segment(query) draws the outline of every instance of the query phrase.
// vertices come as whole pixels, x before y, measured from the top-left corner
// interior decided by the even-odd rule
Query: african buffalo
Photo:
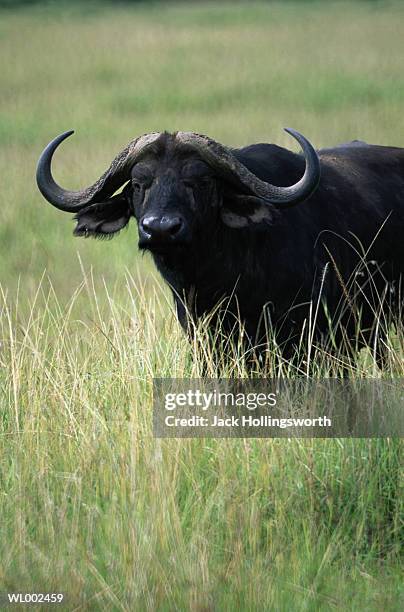
[[[151,133],[135,139],[114,159],[109,168],[92,186],[77,192],[67,191],[56,184],[51,173],[51,161],[55,150],[73,131],[67,132],[55,138],[43,151],[38,163],[37,184],[44,197],[55,207],[76,215],[75,236],[112,236],[126,226],[132,215],[137,219],[139,234],[139,249],[150,251],[158,269],[172,290],[181,326],[185,328],[221,303],[220,318],[225,335],[232,336],[237,318],[243,322],[246,347],[264,349],[269,328],[286,359],[291,358],[305,331],[310,330],[312,341],[339,348],[344,340],[351,341],[356,337],[356,347],[370,343],[382,359],[384,339],[380,322],[388,317],[400,317],[403,300],[400,289],[404,266],[404,148],[370,145],[357,141],[316,152],[306,138],[292,129],[286,129],[302,146],[303,156],[272,144],[255,144],[239,149],[231,149],[205,136],[189,132]]]

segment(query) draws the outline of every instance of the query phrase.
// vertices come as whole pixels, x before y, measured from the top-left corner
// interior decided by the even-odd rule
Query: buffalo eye
[[[150,176],[146,177],[136,177],[131,180],[133,190],[136,191],[140,192],[143,188],[149,188],[153,180],[151,176]]]
[[[181,182],[186,188],[197,189],[197,188],[202,189],[207,187],[211,182],[212,177],[209,175],[198,175],[200,176],[185,177],[181,178]]]
[[[139,162],[132,170],[132,174],[131,183],[133,191],[140,193],[144,189],[150,187],[153,181],[154,176],[153,171],[149,164],[143,162]]]
[[[182,168],[181,181],[184,186],[193,188],[200,185],[206,184],[212,179],[212,174],[208,165],[201,161],[195,161],[186,165]]]
[[[197,182],[199,182],[198,178],[194,178],[188,177],[190,178],[182,178],[181,181],[184,186],[193,188]]]
[[[141,191],[142,187],[141,183],[139,181],[135,180],[133,180],[132,183],[133,191],[138,193],[139,192]]]

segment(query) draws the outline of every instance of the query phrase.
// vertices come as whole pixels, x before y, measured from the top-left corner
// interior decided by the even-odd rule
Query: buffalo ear
[[[100,238],[111,237],[120,231],[128,224],[131,214],[130,205],[126,194],[123,192],[101,203],[95,203],[79,211],[74,218],[77,222],[74,232],[75,236],[93,237]]]
[[[272,225],[278,214],[276,210],[272,205],[265,202],[258,197],[245,195],[233,194],[226,194],[223,199],[221,214],[222,221],[229,227],[237,229],[249,227],[262,228],[264,230],[265,226]]]

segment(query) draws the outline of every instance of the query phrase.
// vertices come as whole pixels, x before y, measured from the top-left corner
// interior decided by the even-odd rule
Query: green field
[[[192,130],[234,146],[263,141],[296,147],[281,127],[292,126],[321,148],[356,138],[376,143],[404,146],[404,5],[400,2],[288,2],[109,4],[58,4],[0,11],[0,55],[1,59],[0,130],[1,205],[0,210],[0,591],[63,591],[69,610],[189,610],[201,612],[221,610],[401,610],[404,604],[402,581],[403,505],[402,445],[399,440],[157,440],[152,437],[152,377],[199,376],[201,364],[197,348],[190,347],[177,326],[168,293],[148,256],[138,256],[135,223],[113,241],[74,240],[72,219],[43,202],[34,182],[36,160],[45,144],[58,133],[73,128],[77,132],[55,155],[55,177],[71,190],[93,183],[131,138],[150,131]],[[380,373],[366,354],[359,355],[352,376],[404,376],[404,329],[392,336],[388,371]],[[319,376],[335,372],[323,356],[317,355]],[[243,363],[235,360],[227,375],[245,374]]]

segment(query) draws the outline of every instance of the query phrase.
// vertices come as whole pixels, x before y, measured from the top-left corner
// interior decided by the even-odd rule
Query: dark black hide
[[[183,241],[178,244],[149,247],[159,270],[172,289],[180,321],[184,328],[188,328],[186,310],[196,320],[209,312],[225,299],[226,311],[222,323],[225,332],[230,334],[239,315],[245,326],[248,346],[265,346],[266,329],[270,325],[286,358],[290,358],[305,326],[306,332],[315,320],[314,340],[324,343],[330,342],[329,325],[333,321],[334,331],[333,340],[337,347],[344,337],[353,339],[360,326],[360,344],[372,343],[379,315],[400,316],[402,303],[400,283],[404,270],[404,149],[369,145],[356,141],[336,148],[319,151],[321,166],[321,181],[313,195],[305,201],[285,210],[269,205],[264,205],[211,171],[191,188],[183,179],[181,169],[196,155],[167,149],[138,165],[143,173],[149,162],[153,168],[153,181],[149,176],[146,186],[134,182],[133,209],[138,221],[150,210],[154,213],[174,210],[181,213],[183,222]],[[301,156],[274,145],[256,144],[233,152],[237,159],[261,179],[274,185],[287,186],[298,181],[304,172],[305,162]],[[84,228],[83,215],[89,215],[89,209],[78,213],[79,228]],[[126,214],[122,200],[118,222]]]

